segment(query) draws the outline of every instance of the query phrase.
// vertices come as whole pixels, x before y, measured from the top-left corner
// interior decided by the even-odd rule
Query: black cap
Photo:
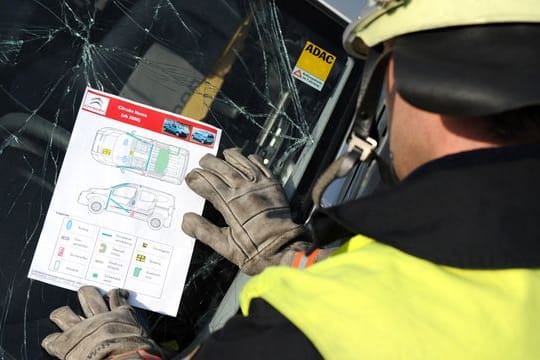
[[[396,38],[393,48],[395,68],[396,89],[405,100],[414,106],[431,112],[460,117],[477,117],[495,114],[526,107],[540,105],[540,24],[491,24],[489,25],[456,27],[413,33]]]

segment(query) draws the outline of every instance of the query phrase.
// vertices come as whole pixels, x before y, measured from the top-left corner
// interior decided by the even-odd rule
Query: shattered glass
[[[84,90],[88,86],[212,124],[224,130],[220,151],[233,146],[240,147],[247,153],[258,153],[291,193],[305,175],[316,146],[323,138],[330,114],[349,71],[350,64],[337,39],[327,26],[321,26],[316,11],[303,1],[293,2],[264,0],[19,0],[15,2],[0,0],[0,163],[2,178],[0,203],[0,358],[34,359],[47,357],[38,346],[42,338],[56,329],[48,319],[49,312],[62,305],[76,306],[75,293],[27,279],[27,273],[58,175]],[[177,318],[147,314],[153,337],[173,348],[182,348],[192,341],[203,324],[208,322],[237,271],[228,262],[197,242]],[[290,76],[307,40],[336,55],[337,60],[322,90],[318,90]],[[219,215],[208,206],[206,216],[219,220]]]

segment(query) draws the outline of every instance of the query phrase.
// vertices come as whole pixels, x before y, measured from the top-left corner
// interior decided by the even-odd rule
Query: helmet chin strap
[[[357,164],[373,159],[377,162],[378,168],[383,182],[388,185],[393,185],[397,183],[397,178],[391,166],[375,151],[377,147],[379,138],[376,125],[377,111],[386,72],[386,68],[390,59],[391,51],[378,52],[372,49],[367,56],[358,98],[353,118],[353,122],[348,142],[348,151],[333,162],[318,179],[312,191],[312,198],[314,205],[314,209],[305,223],[306,228],[312,233],[313,241],[305,255],[309,255],[316,249],[324,245],[330,239],[319,239],[313,229],[325,228],[324,217],[312,217],[317,209],[321,207],[321,198],[328,185],[338,178],[346,176]]]
[[[354,115],[352,128],[348,142],[348,151],[333,162],[318,179],[312,191],[312,198],[315,208],[319,208],[322,196],[328,185],[338,178],[346,176],[357,164],[374,159],[377,163],[382,180],[389,185],[395,184],[397,179],[391,166],[384,161],[375,150],[378,144],[378,133],[376,127],[377,110],[384,81],[387,66],[392,51],[386,51],[382,54],[372,49],[368,54],[364,67],[364,72]]]

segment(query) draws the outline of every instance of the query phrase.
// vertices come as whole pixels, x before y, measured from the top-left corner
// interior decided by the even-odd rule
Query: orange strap
[[[314,264],[321,249],[317,249],[311,253],[307,258],[304,251],[298,251],[293,258],[292,267],[301,269],[306,268]]]
[[[108,358],[108,360],[162,360],[161,357],[151,354],[141,349],[137,349],[139,350],[136,350],[124,353],[118,355],[114,355]]]

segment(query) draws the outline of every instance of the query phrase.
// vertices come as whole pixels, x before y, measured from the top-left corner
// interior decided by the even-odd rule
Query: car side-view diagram
[[[89,211],[95,214],[99,214],[105,211],[109,211],[136,219],[146,221],[149,227],[154,230],[158,230],[164,227],[170,227],[174,210],[174,197],[167,193],[148,187],[132,183],[124,183],[107,188],[93,188],[83,191],[79,194],[78,203],[88,206]]]
[[[200,143],[209,145],[214,143],[215,139],[215,135],[211,133],[206,131],[200,130],[198,130],[193,133],[191,139]]]
[[[174,120],[169,119],[165,119],[163,123],[163,131],[177,136],[182,138],[186,138],[190,133],[190,127],[187,125]]]
[[[93,143],[91,151],[92,157],[97,161],[105,165],[116,167],[123,171],[128,171],[154,178],[174,184],[181,184],[184,178],[189,158],[189,152],[185,149],[170,145],[151,139],[139,136],[131,132],[127,132],[108,127],[97,130]]]

